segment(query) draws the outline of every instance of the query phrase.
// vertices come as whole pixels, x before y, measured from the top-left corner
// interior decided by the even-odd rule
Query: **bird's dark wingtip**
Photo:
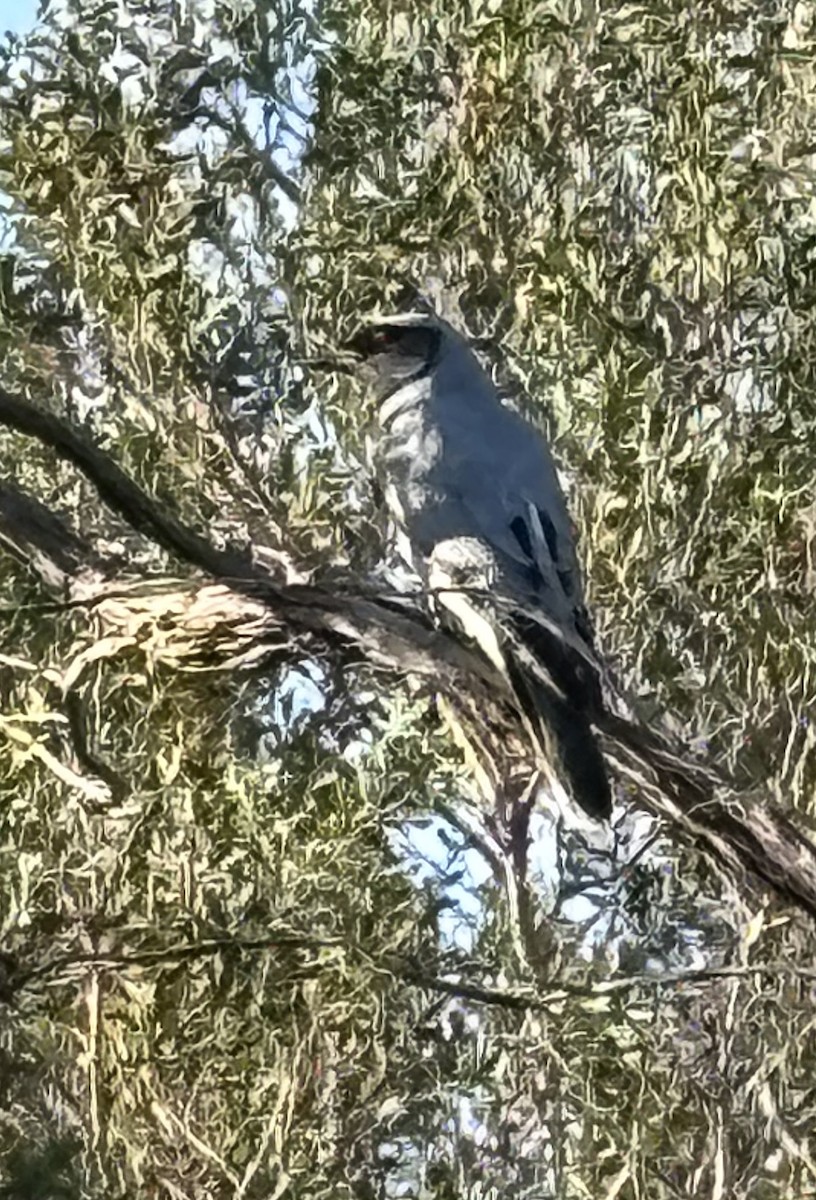
[[[608,820],[612,811],[612,793],[605,760],[591,727],[579,718],[574,732],[565,736],[563,729],[560,741],[561,763],[567,785],[573,799],[586,814],[596,820]]]
[[[605,759],[592,727],[589,715],[578,705],[571,703],[555,690],[545,686],[542,679],[531,677],[511,655],[508,659],[510,676],[520,704],[540,733],[541,748],[574,802],[592,819],[600,821],[608,820],[612,811],[612,792]]]

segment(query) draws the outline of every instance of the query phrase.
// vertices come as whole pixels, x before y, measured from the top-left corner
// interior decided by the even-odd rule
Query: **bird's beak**
[[[323,371],[330,373],[354,374],[359,366],[361,356],[350,351],[344,343],[337,348],[337,352],[313,357],[301,357],[296,360],[299,365],[308,367],[314,370]]]
[[[318,370],[348,374],[355,374],[366,357],[366,330],[358,330],[353,336],[328,348],[329,353],[311,358],[303,358],[299,360],[302,365],[306,365]]]

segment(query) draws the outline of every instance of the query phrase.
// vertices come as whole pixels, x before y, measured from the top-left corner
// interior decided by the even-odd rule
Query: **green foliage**
[[[814,7],[752,4],[408,3],[96,3],[68,0],[4,53],[0,75],[0,174],[7,231],[0,261],[1,384],[72,420],[174,512],[221,544],[254,542],[332,586],[367,585],[388,553],[364,450],[371,415],[356,385],[303,364],[331,349],[367,310],[419,288],[481,336],[507,395],[550,429],[566,471],[601,642],[648,707],[667,712],[692,743],[813,817],[813,559],[813,225]],[[445,717],[410,684],[280,638],[252,671],[226,667],[218,636],[189,656],[175,639],[196,580],[166,581],[179,565],[109,512],[74,468],[21,434],[0,432],[3,482],[37,496],[80,536],[94,580],[109,570],[120,590],[103,604],[65,606],[0,528],[0,930],[0,1196],[556,1198],[801,1197],[815,1187],[811,931],[715,878],[693,847],[673,845],[642,816],[622,823],[617,866],[594,844],[537,815],[520,865],[508,814],[480,806]],[[614,991],[601,986],[616,967],[633,977]],[[682,985],[651,976],[701,968]]]

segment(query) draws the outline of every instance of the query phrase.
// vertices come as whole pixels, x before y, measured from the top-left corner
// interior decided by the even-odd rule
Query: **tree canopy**
[[[16,1200],[77,1197],[644,1198],[703,1196],[772,1200],[816,1194],[814,726],[814,443],[816,7],[808,0],[782,8],[757,0],[652,6],[623,2],[291,0],[52,0],[30,34],[0,45],[0,699],[0,1194]],[[434,626],[395,552],[370,463],[373,406],[358,382],[330,368],[337,344],[366,316],[425,296],[470,335],[509,399],[549,433],[568,488],[598,640],[627,700],[603,732],[616,772],[615,835],[575,823],[530,783],[530,759],[505,697],[474,649]]]

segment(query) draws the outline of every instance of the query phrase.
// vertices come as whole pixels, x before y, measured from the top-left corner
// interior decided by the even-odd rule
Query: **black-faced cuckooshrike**
[[[574,538],[563,494],[547,442],[537,429],[503,404],[466,340],[444,321],[429,313],[410,313],[372,321],[348,345],[373,379],[380,405],[379,464],[389,511],[409,543],[413,563],[434,598],[434,611],[458,625],[507,678],[552,770],[577,802],[591,817],[606,818],[612,805],[606,766],[591,725],[602,708],[599,668],[584,605]]]

